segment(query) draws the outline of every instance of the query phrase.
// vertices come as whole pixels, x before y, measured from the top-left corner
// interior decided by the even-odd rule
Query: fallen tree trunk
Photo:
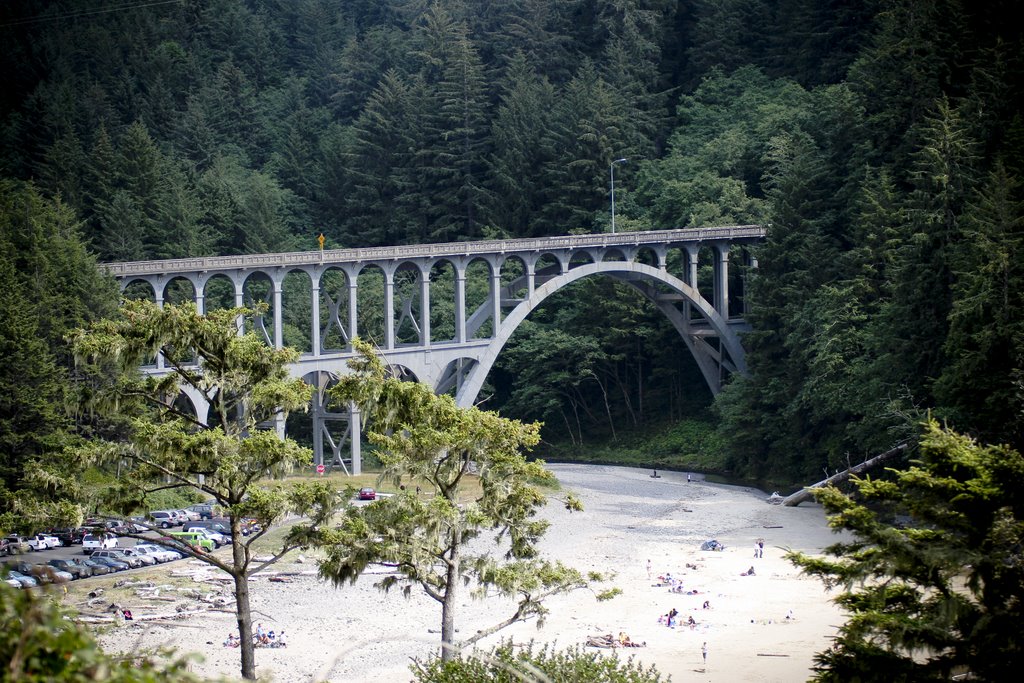
[[[788,496],[782,501],[782,505],[792,507],[811,499],[813,495],[813,490],[819,488],[843,482],[849,479],[851,475],[858,474],[874,467],[902,452],[906,449],[907,443],[902,443],[892,449],[827,478]]]

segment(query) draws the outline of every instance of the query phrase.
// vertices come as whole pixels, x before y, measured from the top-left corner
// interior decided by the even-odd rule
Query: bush
[[[563,650],[555,650],[553,645],[547,644],[537,650],[533,642],[524,648],[515,649],[510,641],[504,641],[486,654],[474,655],[445,662],[434,656],[425,662],[415,661],[411,668],[419,683],[476,683],[482,681],[493,681],[499,683],[546,682],[585,683],[659,683],[664,680],[654,667],[644,668],[631,657],[622,662],[616,654],[607,655],[602,652],[587,652],[576,646]]]
[[[171,651],[161,651],[149,656],[137,655],[126,659],[115,658],[102,652],[91,635],[68,617],[48,593],[37,590],[16,590],[0,581],[0,663],[0,682],[45,683],[68,681],[103,681],[117,683],[190,683],[200,680],[187,672],[188,661],[174,656]]]

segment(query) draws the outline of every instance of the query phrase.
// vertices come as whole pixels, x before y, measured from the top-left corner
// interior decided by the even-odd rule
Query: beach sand
[[[585,511],[569,513],[554,497],[543,513],[552,525],[541,543],[542,554],[585,571],[616,572],[611,583],[623,593],[610,601],[598,602],[588,590],[548,599],[549,614],[541,630],[532,622],[516,624],[480,642],[485,650],[502,639],[556,643],[560,647],[584,644],[588,636],[624,632],[646,647],[613,650],[621,657],[631,656],[678,681],[800,681],[809,678],[814,653],[826,648],[843,618],[818,580],[803,576],[782,556],[787,548],[815,553],[836,540],[819,505],[805,503],[796,508],[767,505],[765,491],[708,483],[696,476],[688,483],[686,473],[662,472],[654,479],[650,470],[617,467],[549,464],[565,488],[581,498]],[[382,567],[360,578],[355,584],[336,588],[313,575],[316,566],[307,558],[303,564],[281,564],[276,569],[308,572],[281,584],[257,575],[251,583],[253,622],[288,633],[288,648],[256,650],[257,673],[261,679],[281,683],[317,681],[410,681],[410,658],[425,658],[439,646],[440,606],[414,587],[408,600],[399,589],[384,595],[372,585],[386,573]],[[208,613],[169,626],[139,621],[103,632],[100,642],[109,653],[168,646],[203,656],[191,669],[202,676],[238,677],[239,651],[221,646],[236,624],[231,613]],[[511,603],[500,599],[475,601],[466,593],[455,621],[461,634],[470,634],[508,617]],[[666,572],[681,579],[684,590],[697,589],[697,595],[675,593],[655,585]],[[657,620],[674,607],[684,623],[691,614],[699,625],[668,627]],[[715,538],[726,546],[724,551],[700,551],[701,542]],[[754,558],[756,540],[764,540],[763,558]],[[740,576],[753,565],[755,576]],[[707,643],[707,666],[700,648]]]

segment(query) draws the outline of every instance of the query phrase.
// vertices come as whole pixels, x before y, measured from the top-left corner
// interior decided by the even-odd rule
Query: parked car
[[[89,564],[88,558],[73,557],[68,560],[86,571],[88,571],[90,576],[106,572],[97,572],[96,567]]]
[[[36,551],[41,551],[59,547],[61,544],[60,540],[55,536],[44,534],[37,534],[28,538],[27,541],[30,547]]]
[[[6,538],[0,538],[0,556],[4,556],[9,554],[10,541]]]
[[[5,540],[8,542],[7,547],[7,553],[11,555],[29,552],[32,549],[24,537],[16,535],[8,535]]]
[[[222,518],[214,518],[216,519],[204,520],[197,522],[191,522],[183,526],[183,530],[188,530],[200,528],[205,528],[224,536],[226,540],[230,542],[232,534],[229,520]]]
[[[31,576],[23,574],[12,567],[8,566],[7,577],[16,581],[20,584],[22,588],[28,588],[38,586],[38,581]]]
[[[94,576],[108,574],[115,570],[105,563],[87,558],[84,558],[79,561],[90,569]]]
[[[157,559],[151,555],[143,551],[136,550],[135,546],[108,552],[119,552],[128,558],[140,561],[142,565],[151,566],[157,564]]]
[[[70,573],[57,569],[46,564],[33,564],[25,561],[21,561],[14,565],[15,569],[22,574],[33,577],[39,584],[62,583],[71,581],[73,577]]]
[[[67,547],[77,543],[81,543],[86,532],[85,528],[80,527],[78,528],[64,528],[50,529],[47,533],[58,538],[63,546]]]
[[[371,487],[364,487],[359,489],[357,496],[359,500],[376,500],[377,495],[375,489]]]
[[[97,550],[116,548],[118,544],[117,538],[114,534],[107,532],[94,532],[86,535],[83,539],[83,553],[90,554]]]
[[[169,535],[171,539],[179,541],[198,550],[209,552],[215,548],[214,542],[198,531],[191,531],[187,532],[171,532]]]
[[[169,557],[169,561],[181,559],[186,557],[184,552],[170,547],[153,544],[153,547],[157,548],[160,552],[166,553]]]
[[[129,569],[130,565],[126,562],[112,558],[99,556],[94,559],[91,556],[89,561],[99,563],[108,567],[112,571],[121,571]]]
[[[167,562],[181,557],[178,553],[160,547],[155,545],[139,543],[130,549],[137,553],[142,553],[152,558],[157,562]]]
[[[201,515],[197,512],[187,509],[179,509],[174,511],[178,513],[182,523],[186,523],[192,521],[201,521]]]
[[[92,575],[92,570],[69,559],[53,559],[48,561],[49,565],[54,567],[59,570],[67,572],[75,579],[87,578]]]
[[[147,521],[144,517],[138,516],[134,516],[129,520],[131,529],[134,533],[143,533],[151,529],[147,525]]]
[[[4,581],[5,583],[13,588],[19,589],[23,588],[21,582],[16,579],[12,578],[8,576],[5,576]]]
[[[208,526],[201,526],[202,523],[190,522],[183,525],[182,532],[188,532],[193,531],[201,533],[214,542],[215,546],[218,548],[231,542],[230,536],[226,536]]]
[[[110,559],[126,563],[132,568],[142,567],[143,563],[140,557],[136,556],[129,556],[125,554],[123,549],[105,549],[97,550],[92,553],[91,558],[97,560]]]
[[[230,543],[230,538],[223,535],[209,528],[197,528],[193,530],[202,534],[213,542],[216,548],[219,548]]]
[[[208,504],[195,504],[186,509],[199,515],[199,520],[192,520],[196,521],[212,519],[214,511],[212,505]]]
[[[153,520],[153,525],[163,529],[166,529],[180,524],[175,513],[168,510],[162,510],[160,511],[153,511],[149,513],[149,517]]]

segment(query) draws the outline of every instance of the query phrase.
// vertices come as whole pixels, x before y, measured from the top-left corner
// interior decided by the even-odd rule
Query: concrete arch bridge
[[[118,281],[125,296],[146,296],[159,304],[192,300],[201,311],[267,301],[270,309],[252,323],[268,345],[297,347],[302,355],[290,372],[318,387],[313,409],[313,444],[316,463],[360,473],[359,416],[354,410],[331,412],[324,399],[327,386],[346,370],[352,354],[350,340],[357,335],[376,344],[396,373],[429,384],[437,392],[452,392],[461,406],[472,405],[501,350],[524,319],[548,297],[582,278],[608,276],[637,289],[667,316],[699,367],[712,392],[718,392],[726,375],[747,371],[739,335],[745,328],[745,283],[750,269],[757,266],[749,247],[765,238],[764,227],[740,226],[280,253],[103,264]],[[143,371],[154,375],[167,372],[160,357]],[[200,420],[205,406],[189,396]]]

